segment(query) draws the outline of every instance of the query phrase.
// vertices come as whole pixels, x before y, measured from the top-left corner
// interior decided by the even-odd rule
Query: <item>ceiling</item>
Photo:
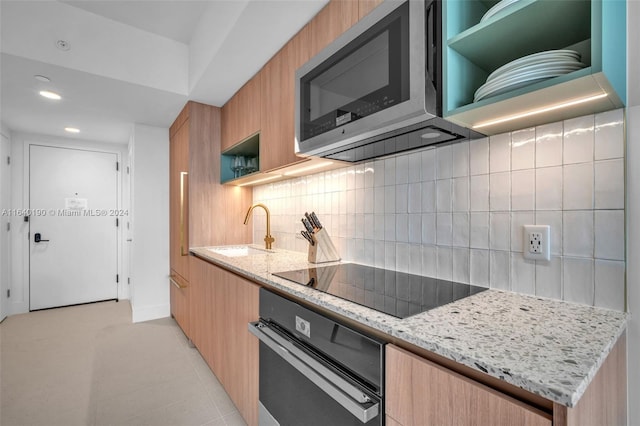
[[[85,0],[42,1],[0,0],[0,121],[12,131],[111,143],[127,143],[134,123],[168,128],[188,99],[221,106],[248,80],[301,28],[326,4],[328,0]],[[46,99],[37,94],[41,89],[60,93],[62,99],[57,101]],[[67,134],[63,129],[68,126],[81,129],[78,135]],[[59,49],[58,40],[66,42],[68,50]],[[49,83],[35,79],[36,75],[49,77]]]

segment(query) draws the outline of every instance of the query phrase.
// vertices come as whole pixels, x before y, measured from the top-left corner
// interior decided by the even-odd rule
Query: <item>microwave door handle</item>
[[[293,367],[319,387],[343,407],[362,422],[366,423],[380,414],[380,405],[377,403],[365,408],[358,400],[367,403],[372,402],[370,398],[356,387],[338,376],[325,367],[319,362],[296,347],[262,322],[248,323],[248,330],[253,334],[263,343],[286,361]]]

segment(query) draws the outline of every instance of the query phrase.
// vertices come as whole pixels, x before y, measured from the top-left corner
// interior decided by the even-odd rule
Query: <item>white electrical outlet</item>
[[[524,258],[534,260],[550,260],[550,226],[546,225],[524,225],[523,246]]]

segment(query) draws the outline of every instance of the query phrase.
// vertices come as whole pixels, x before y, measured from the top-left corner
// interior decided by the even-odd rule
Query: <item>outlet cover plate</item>
[[[524,225],[523,244],[523,253],[525,259],[536,260],[543,260],[550,261],[550,225]]]

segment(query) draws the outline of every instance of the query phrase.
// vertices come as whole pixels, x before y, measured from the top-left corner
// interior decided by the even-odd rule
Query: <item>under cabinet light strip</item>
[[[334,163],[330,161],[328,162],[316,164],[310,166],[304,167],[289,171],[284,173],[284,176],[289,176],[301,173],[330,166],[330,165]]]
[[[251,180],[251,181],[239,184],[237,186],[256,185],[254,184],[260,183],[279,178],[282,176],[280,175],[273,175],[275,176],[271,176],[261,179],[255,180]]]
[[[473,129],[485,127],[510,121],[555,110],[572,106],[600,99],[607,96],[607,93],[603,93],[594,95],[566,102],[532,110],[522,113],[497,119],[481,123],[473,126]]]

